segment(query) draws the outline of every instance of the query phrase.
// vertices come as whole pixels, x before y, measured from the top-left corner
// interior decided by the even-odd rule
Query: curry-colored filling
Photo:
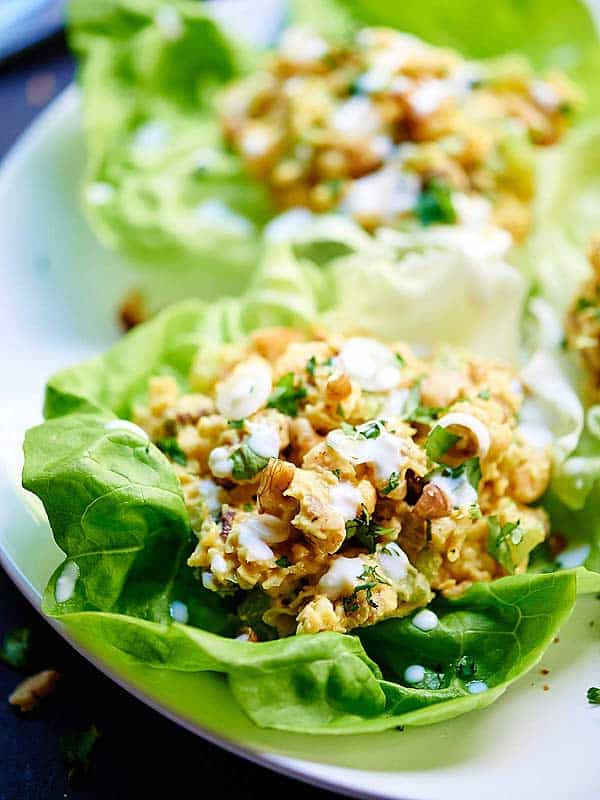
[[[590,402],[600,402],[600,234],[593,239],[588,252],[588,256],[593,272],[592,276],[584,284],[575,298],[568,313],[565,327],[568,347],[579,354],[587,374],[589,398]]]
[[[509,231],[517,241],[525,238],[531,223],[530,205],[536,188],[532,149],[556,143],[567,129],[572,113],[580,102],[576,88],[561,74],[554,71],[539,79],[524,60],[515,56],[487,63],[467,61],[451,50],[434,47],[410,35],[384,28],[364,28],[349,45],[332,44],[308,28],[296,27],[288,29],[261,69],[230,88],[223,100],[220,118],[227,141],[241,155],[248,171],[268,183],[280,208],[306,207],[318,212],[341,208],[368,229],[416,216],[422,223],[478,222],[487,218]]]
[[[525,570],[531,550],[549,535],[545,511],[531,506],[548,487],[551,465],[550,453],[529,443],[519,429],[518,415],[524,391],[511,367],[447,349],[421,359],[405,343],[385,344],[369,338],[352,338],[278,328],[257,331],[246,344],[200,352],[189,380],[193,393],[182,392],[174,378],[165,376],[150,379],[148,405],[137,407],[134,418],[174,463],[198,543],[189,560],[206,589],[242,598],[238,615],[249,622],[245,632],[251,638],[327,630],[346,631],[426,606],[437,592],[452,597],[474,583]]]

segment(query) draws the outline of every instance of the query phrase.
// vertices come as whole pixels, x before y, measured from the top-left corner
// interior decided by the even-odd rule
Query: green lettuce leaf
[[[97,612],[76,612],[60,617],[72,634],[99,637],[106,645],[156,668],[192,671],[208,670],[226,673],[232,693],[250,718],[260,726],[307,733],[346,734],[385,730],[400,725],[421,725],[435,723],[488,705],[501,695],[511,683],[536,664],[572,610],[576,595],[576,575],[565,572],[546,575],[513,576],[473,588],[458,601],[439,603],[436,609],[441,623],[432,633],[421,632],[408,620],[390,620],[362,631],[360,637],[331,633],[308,635],[257,644],[228,639],[181,624],[162,625],[131,616]],[[437,688],[406,686],[403,671],[410,663],[426,666],[428,675],[438,676]],[[473,680],[484,680],[488,688],[475,694],[468,690]],[[467,676],[460,672],[464,662],[475,662],[475,674]]]
[[[107,245],[140,262],[173,266],[198,265],[198,294],[205,297],[241,293],[260,246],[257,230],[272,212],[265,190],[243,174],[238,160],[223,149],[215,105],[217,89],[248,66],[249,50],[228,38],[197,2],[173,2],[167,6],[159,0],[72,0],[69,15],[70,41],[80,60],[79,79],[83,88],[85,125],[88,156],[83,200],[90,222]],[[174,19],[164,21],[165,7]]]
[[[27,432],[23,484],[43,500],[56,540],[67,556],[51,578],[44,597],[44,612],[59,619],[76,635],[89,636],[153,667],[177,670],[208,670],[226,673],[232,693],[257,725],[315,733],[351,733],[385,729],[402,724],[425,724],[488,705],[536,661],[573,608],[579,576],[572,571],[510,577],[475,587],[457,601],[436,603],[440,624],[431,634],[420,631],[407,620],[391,620],[352,636],[329,633],[255,644],[229,638],[239,626],[228,600],[207,591],[185,562],[194,545],[178,480],[167,458],[137,429],[118,420],[130,416],[133,404],[142,398],[149,374],[171,374],[184,384],[188,370],[210,368],[211,353],[218,342],[233,341],[251,330],[259,315],[259,287],[249,305],[232,300],[211,305],[192,300],[170,308],[125,337],[105,355],[55,376],[47,385],[46,422]],[[280,277],[264,307],[272,323],[290,319],[289,293],[294,291],[293,269]],[[484,680],[488,689],[476,694],[469,691],[469,679],[458,670],[463,656],[477,661],[477,680]],[[403,669],[412,662],[427,667],[428,680],[423,686],[406,685]],[[188,624],[176,624],[175,602],[184,606]],[[593,591],[598,582],[581,574],[580,588]]]

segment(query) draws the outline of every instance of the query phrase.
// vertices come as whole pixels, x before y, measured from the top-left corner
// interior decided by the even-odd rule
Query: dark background
[[[291,800],[308,797],[312,800],[329,800],[333,795],[279,776],[229,754],[176,726],[128,695],[72,650],[26,602],[0,567],[0,642],[13,628],[30,627],[40,667],[57,669],[62,676],[57,693],[42,704],[38,712],[25,719],[12,711],[6,700],[23,676],[0,663],[0,800],[129,800],[135,798],[205,797],[208,793],[238,800],[276,796]],[[74,68],[62,37],[57,37],[0,65],[0,158],[39,111],[72,79]],[[93,723],[102,734],[94,750],[92,771],[87,778],[71,783],[60,753],[59,737],[88,728]]]

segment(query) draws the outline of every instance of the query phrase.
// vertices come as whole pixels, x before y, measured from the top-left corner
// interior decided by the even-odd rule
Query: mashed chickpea
[[[466,61],[453,51],[430,46],[416,37],[385,28],[363,28],[351,43],[331,43],[307,28],[295,27],[284,32],[278,47],[259,70],[228,89],[221,107],[222,128],[228,142],[241,156],[248,172],[268,184],[280,208],[306,207],[318,213],[334,209],[345,211],[368,230],[415,216],[423,223],[473,223],[488,219],[509,231],[518,242],[527,235],[531,222],[530,204],[536,188],[532,148],[554,144],[562,137],[579,102],[578,92],[562,74],[551,73],[539,79],[522,59],[515,57],[485,63]]]
[[[512,368],[448,349],[422,360],[405,343],[387,344],[369,338],[293,333],[267,328],[256,333],[245,346],[225,348],[211,379],[207,373],[202,352],[189,384],[201,373],[202,393],[182,393],[173,377],[151,378],[147,404],[136,409],[134,417],[174,464],[198,542],[189,559],[205,589],[231,595],[250,639],[326,630],[344,632],[428,605],[436,592],[456,596],[474,583],[526,570],[530,551],[549,535],[546,512],[530,506],[545,492],[550,478],[550,453],[529,443],[519,431],[518,415],[523,396]]]

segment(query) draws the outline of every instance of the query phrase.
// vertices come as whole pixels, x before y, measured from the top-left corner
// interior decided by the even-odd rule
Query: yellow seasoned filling
[[[589,249],[588,256],[593,273],[591,277],[584,284],[575,298],[568,313],[566,320],[566,340],[569,348],[579,354],[587,374],[589,398],[590,402],[600,402],[600,236],[594,238]]]
[[[242,635],[252,638],[329,630],[344,632],[426,606],[437,591],[447,596],[457,595],[474,583],[525,570],[531,550],[549,535],[546,512],[531,506],[548,487],[551,467],[550,453],[530,443],[519,429],[518,415],[524,390],[511,367],[447,349],[421,359],[405,343],[385,344],[373,339],[273,328],[256,332],[247,343],[199,353],[189,381],[192,392],[183,393],[172,376],[150,379],[147,405],[136,407],[134,417],[174,464],[198,544],[188,560],[206,589],[240,598],[239,617],[247,622]]]
[[[550,145],[561,139],[580,100],[577,90],[562,74],[554,72],[539,79],[522,59],[515,57],[484,63],[463,60],[456,52],[431,46],[415,37],[385,28],[363,28],[349,45],[332,44],[308,28],[294,27],[284,32],[277,50],[269,56],[261,69],[230,88],[223,99],[221,111],[222,126],[227,141],[241,155],[248,171],[268,183],[280,208],[306,207],[318,212],[340,208],[369,230],[414,215],[423,223],[452,222],[474,223],[488,218],[511,233],[516,240],[522,240],[530,228],[530,208],[535,182],[532,147]]]

